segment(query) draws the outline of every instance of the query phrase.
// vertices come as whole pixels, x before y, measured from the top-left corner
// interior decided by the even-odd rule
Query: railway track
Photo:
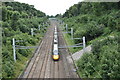
[[[69,56],[70,56],[67,49],[59,49],[60,57],[59,61],[53,61],[52,56],[53,39],[53,37],[54,27],[56,26],[58,27],[59,25],[57,21],[51,21],[51,24],[46,33],[38,49],[35,54],[30,61],[28,65],[23,73],[20,78],[27,78],[25,79],[32,78],[78,78],[78,76],[74,70],[75,69],[73,65],[73,63],[69,63],[68,59],[66,58]],[[64,46],[66,45],[64,39],[62,35],[62,33],[58,28],[59,32],[58,34],[59,44],[60,46]]]

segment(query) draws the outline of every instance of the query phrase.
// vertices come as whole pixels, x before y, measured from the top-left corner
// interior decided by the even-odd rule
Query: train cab
[[[59,51],[55,50],[53,56],[52,54],[53,60],[59,60],[60,57],[58,52]]]
[[[53,60],[59,60],[60,56],[59,55],[58,48],[58,44],[54,44],[53,51],[53,55],[52,56]]]

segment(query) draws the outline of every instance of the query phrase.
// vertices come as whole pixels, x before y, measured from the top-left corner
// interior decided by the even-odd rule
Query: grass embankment
[[[3,18],[2,16],[2,21],[0,23],[2,26],[2,77],[5,78],[17,78],[21,73],[26,66],[27,63],[32,56],[35,50],[36,49],[16,49],[16,59],[17,59],[16,63],[14,62],[13,55],[13,51],[12,44],[13,44],[12,40],[14,37],[15,41],[17,40],[23,40],[23,42],[16,42],[15,45],[22,46],[36,46],[41,39],[39,38],[46,32],[47,22],[48,22],[45,13],[44,13],[40,11],[35,9],[33,5],[25,4],[26,3],[12,2],[3,2],[2,10]],[[33,31],[33,37],[31,34]]]
[[[93,49],[91,54],[84,54],[81,58],[77,63],[77,64],[79,68],[79,75],[83,78],[89,77],[90,78],[106,78],[104,77],[112,78],[116,78],[116,77],[118,78],[119,77],[119,73],[118,70],[120,70],[120,68],[118,66],[120,65],[119,62],[119,58],[120,58],[119,54],[118,45],[119,45],[118,43],[118,39],[119,39],[117,35],[117,31],[116,34],[111,36],[111,35],[105,37],[99,38],[95,40],[92,41],[92,47]]]
[[[83,55],[76,63],[78,67],[78,70],[77,71],[82,78],[87,78],[85,77],[93,78],[97,78],[110,77],[114,77],[115,79],[115,76],[119,77],[119,74],[115,74],[119,72],[115,69],[116,67],[119,71],[118,64],[119,66],[119,60],[120,56],[118,56],[119,54],[119,45],[118,47],[119,43],[118,44],[119,40],[119,36],[120,32],[114,31],[112,32],[111,33],[107,35],[103,35],[96,38],[88,42],[90,44],[92,44],[92,48],[93,48],[92,52],[90,53],[83,54]],[[68,45],[74,45],[74,41],[72,40],[70,35],[66,34],[64,34],[64,37]],[[70,52],[74,53],[75,51],[75,49],[73,48],[69,48]],[[111,71],[112,69],[112,73]]]
[[[83,78],[104,78],[108,79],[113,78],[120,78],[120,48],[119,50],[120,46],[120,24],[120,2],[107,3],[103,2],[97,3],[99,2],[93,3],[92,2],[90,3],[83,2],[74,5],[67,10],[63,16],[64,18],[63,17],[64,22],[68,24],[69,28],[73,28],[74,30],[74,37],[80,37],[85,36],[87,44],[92,44],[92,52],[89,54],[85,54],[78,60],[77,64],[79,73],[82,79]],[[75,41],[75,43],[78,43],[78,41]]]

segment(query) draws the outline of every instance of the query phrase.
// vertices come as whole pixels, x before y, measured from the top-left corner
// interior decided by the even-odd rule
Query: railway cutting
[[[54,60],[52,56],[53,54],[54,39],[55,29],[56,27],[57,31],[56,29],[57,32],[58,46],[65,46],[66,44],[64,38],[62,34],[62,30],[59,29],[59,25],[58,21],[54,20],[50,20],[50,24],[51,24],[46,33],[43,39],[36,52],[29,62],[27,67],[25,69],[23,73],[20,77],[21,78],[79,78],[76,72],[75,73],[75,69],[73,61],[71,62],[69,62],[68,58],[67,60],[68,55],[69,57],[70,55],[67,49],[60,49],[58,50],[59,60]]]

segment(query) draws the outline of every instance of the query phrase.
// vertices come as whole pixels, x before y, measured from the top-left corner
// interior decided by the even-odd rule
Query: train
[[[58,49],[58,36],[57,27],[55,25],[54,31],[54,35],[53,44],[53,48],[52,57],[54,61],[59,60],[60,57]]]

